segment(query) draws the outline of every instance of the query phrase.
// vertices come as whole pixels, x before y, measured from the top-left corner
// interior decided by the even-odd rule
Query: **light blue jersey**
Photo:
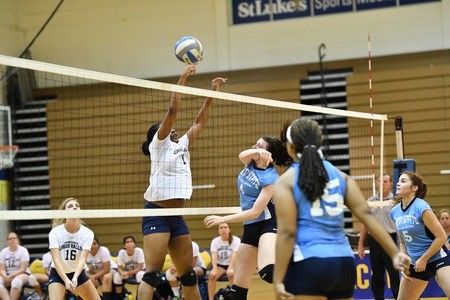
[[[425,253],[432,243],[435,237],[423,222],[423,213],[427,210],[431,210],[431,208],[427,202],[420,198],[415,197],[407,207],[403,209],[400,203],[393,207],[390,214],[396,225],[398,231],[405,243],[407,252],[411,259],[413,264]],[[428,263],[443,257],[447,256],[445,250],[441,249],[428,260]]]
[[[237,179],[237,184],[239,189],[240,197],[240,205],[243,212],[252,208],[262,189],[266,186],[271,185],[275,183],[279,176],[272,164],[266,169],[262,169],[258,168],[252,163],[247,166],[242,170]],[[268,208],[264,208],[266,209],[256,219],[245,221],[244,224],[250,224],[261,221],[266,220],[271,218],[272,216]],[[272,199],[269,204],[273,206]]]
[[[297,229],[296,244],[294,248],[293,262],[313,257],[323,258],[328,257],[353,257],[353,253],[344,231],[344,199],[347,187],[346,181],[337,168],[327,161],[323,161],[324,166],[328,174],[329,180],[320,199],[316,199],[313,203],[307,199],[307,197],[300,188],[298,184],[299,164],[295,163],[290,167],[295,169],[293,193],[297,208]]]

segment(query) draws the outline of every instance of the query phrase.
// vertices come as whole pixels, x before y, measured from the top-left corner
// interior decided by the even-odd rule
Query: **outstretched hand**
[[[207,228],[211,228],[219,225],[223,223],[224,223],[224,221],[223,217],[214,215],[210,215],[212,216],[207,216],[204,220],[204,224]]]
[[[216,77],[218,78],[214,78],[211,82],[211,89],[215,91],[216,91],[226,83],[227,79],[228,78]]]
[[[186,78],[190,76],[191,75],[195,74],[196,70],[196,66],[193,64],[190,64],[186,65],[185,69],[181,76],[182,77]]]

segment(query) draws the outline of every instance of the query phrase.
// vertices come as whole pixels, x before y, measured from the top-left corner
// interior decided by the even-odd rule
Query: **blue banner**
[[[355,257],[355,261],[357,276],[356,288],[355,290],[354,299],[374,299],[370,286],[371,278],[371,268],[369,256],[371,254],[366,254],[365,258],[361,260],[356,254]],[[426,298],[445,297],[444,293],[433,278],[429,282],[426,288],[421,297],[422,298]],[[390,289],[389,276],[386,276],[387,287],[385,287],[385,298],[393,298],[392,293]]]
[[[309,16],[311,15],[310,0],[289,1],[285,0],[233,0],[232,2],[233,24],[251,23],[256,22],[276,20]]]
[[[440,0],[232,0],[232,20],[233,24],[244,24],[248,23],[272,21],[293,18],[316,16],[339,13],[360,11],[405,5],[442,1]]]
[[[358,11],[363,10],[374,9],[379,8],[396,6],[396,0],[356,0],[356,10]]]

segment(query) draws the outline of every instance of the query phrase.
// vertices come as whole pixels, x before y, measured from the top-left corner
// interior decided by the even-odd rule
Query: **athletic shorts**
[[[160,233],[170,233],[171,238],[184,235],[189,234],[188,228],[182,216],[150,216],[148,217],[143,217],[142,222],[142,231],[144,236],[149,234]],[[158,208],[162,208],[153,203],[146,201],[145,208],[147,209]]]
[[[50,274],[49,275],[49,279],[48,283],[49,285],[53,283],[59,283],[63,285],[65,285],[64,281],[59,275],[55,268],[51,268]],[[89,280],[88,276],[86,275],[84,271],[82,271],[78,277],[78,286],[82,285],[84,283]],[[72,273],[66,273],[67,277],[71,280],[73,278],[74,272],[70,272]]]
[[[217,264],[217,267],[220,267],[224,269],[225,270],[227,270],[229,266],[230,265],[225,265]]]
[[[319,258],[312,257],[298,262],[290,262],[284,281],[286,290],[295,295],[314,295],[326,297],[329,299],[341,299],[353,297],[354,290],[356,282],[356,271],[353,257],[341,257]]]
[[[260,237],[265,233],[277,233],[277,227],[276,220],[273,218],[261,221],[254,223],[248,224],[244,224],[244,229],[243,234],[241,239],[241,243],[242,243],[258,247]]]
[[[427,281],[436,275],[436,271],[441,268],[450,265],[450,256],[446,255],[448,256],[433,261],[428,263],[425,270],[421,272],[416,272],[414,269],[414,265],[411,264],[409,269],[410,273],[410,277]]]

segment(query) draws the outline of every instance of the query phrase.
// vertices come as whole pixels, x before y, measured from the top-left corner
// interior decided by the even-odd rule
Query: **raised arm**
[[[201,132],[208,120],[210,112],[212,105],[213,98],[208,97],[204,102],[196,117],[192,126],[187,133],[190,143],[200,136]],[[216,91],[222,86],[224,85],[227,80],[227,78],[216,77],[218,78],[213,79],[211,83],[211,90]]]
[[[158,131],[158,136],[157,136],[159,140],[164,140],[170,133],[174,125],[179,111],[181,106],[181,93],[173,93],[171,99],[170,103],[169,108],[164,117]],[[185,85],[189,76],[194,74],[196,69],[195,70],[195,65],[189,64],[191,65],[187,65],[184,71],[180,77],[177,84],[180,85]]]
[[[270,152],[264,149],[255,149],[251,148],[253,149],[248,149],[241,152],[238,157],[241,162],[246,166],[253,162],[255,162],[256,163],[258,167],[267,167],[273,162],[272,155]]]

